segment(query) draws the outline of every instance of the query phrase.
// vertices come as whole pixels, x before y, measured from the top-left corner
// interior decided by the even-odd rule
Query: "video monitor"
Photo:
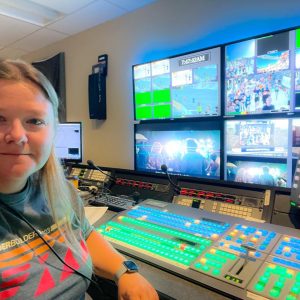
[[[226,172],[226,179],[230,181],[257,184],[269,186],[287,187],[291,185],[288,180],[288,168],[286,163],[265,162],[252,160],[248,161],[242,160],[236,160],[235,158],[231,158],[227,160],[225,168]]]
[[[161,165],[165,164],[168,168],[168,172],[185,176],[200,177],[204,177],[220,179],[220,165],[221,161],[220,154],[220,129],[219,122],[204,122],[184,124],[135,124],[135,169],[139,171],[157,172],[161,173]]]
[[[200,51],[133,66],[134,110],[135,120],[149,120],[189,118],[211,116],[216,116],[220,115],[220,47]]]
[[[300,157],[300,118],[293,118],[292,121],[292,158],[295,159],[299,159]]]
[[[295,111],[300,111],[300,29],[296,29],[295,32],[295,69],[296,67],[295,76]]]
[[[228,156],[259,157],[285,158],[288,156],[289,142],[289,119],[280,118],[278,119],[255,119],[233,120],[229,120],[225,122],[224,131],[225,129],[225,154]]]
[[[64,123],[60,123],[58,126],[54,143],[54,147],[56,156],[64,162],[78,162],[78,163],[82,162],[82,122],[66,122]]]
[[[295,47],[299,47],[299,35],[298,31],[292,30],[227,45],[225,48],[225,115],[232,115],[259,114],[287,112],[294,111],[298,105],[300,110],[300,95],[296,96],[300,91],[299,84],[299,73],[296,69],[300,68],[299,57],[299,50]],[[294,80],[297,84],[294,90]],[[294,42],[296,34],[296,43]],[[296,59],[291,59],[296,56]]]

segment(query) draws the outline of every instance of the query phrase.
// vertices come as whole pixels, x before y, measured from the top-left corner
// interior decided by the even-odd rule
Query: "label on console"
[[[258,300],[269,300],[269,298],[266,298],[262,296],[255,294],[251,292],[247,291],[247,297],[251,299]]]
[[[270,205],[270,201],[271,191],[270,190],[266,190],[265,193],[264,206],[269,206]]]

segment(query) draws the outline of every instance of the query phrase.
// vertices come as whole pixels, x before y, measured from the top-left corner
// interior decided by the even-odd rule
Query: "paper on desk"
[[[86,217],[91,225],[92,225],[98,221],[105,213],[107,211],[108,207],[84,207]]]

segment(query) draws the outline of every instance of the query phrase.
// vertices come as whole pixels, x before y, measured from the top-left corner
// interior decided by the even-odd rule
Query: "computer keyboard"
[[[126,198],[126,197],[110,195],[111,194],[104,194],[106,195],[101,195],[101,196],[89,201],[89,204],[95,206],[108,206],[109,209],[116,211],[120,211],[132,208],[136,203],[134,200]]]

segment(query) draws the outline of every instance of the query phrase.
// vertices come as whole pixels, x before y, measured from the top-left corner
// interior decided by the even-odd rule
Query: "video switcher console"
[[[261,300],[270,299],[282,299],[291,300],[300,299],[300,234],[297,230],[270,224],[246,221],[242,218],[203,211],[193,208],[149,199],[130,209],[122,212],[106,223],[100,226],[97,230],[119,250],[131,256],[135,257],[196,283],[211,287],[236,298]]]

